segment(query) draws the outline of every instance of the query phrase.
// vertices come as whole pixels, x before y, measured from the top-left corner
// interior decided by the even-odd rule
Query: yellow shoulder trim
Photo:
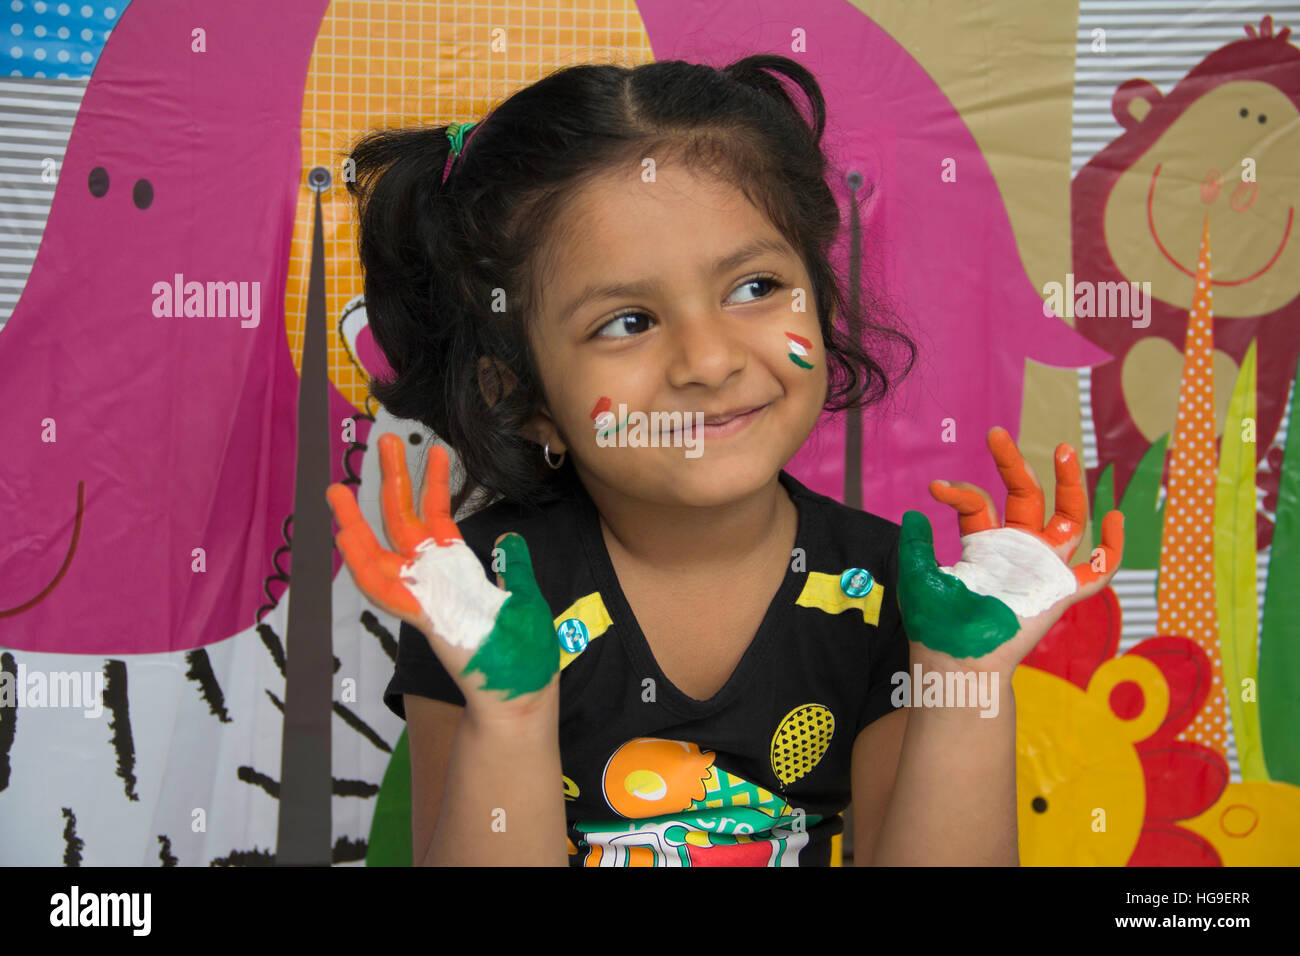
[[[865,623],[877,626],[884,592],[884,586],[877,579],[869,593],[859,597],[849,597],[840,586],[840,575],[809,571],[803,589],[795,603],[800,606],[820,609],[830,614],[838,614],[850,608],[860,609]]]
[[[554,619],[554,625],[557,629],[562,622],[571,618],[579,618],[587,628],[589,643],[599,637],[612,625],[612,621],[604,604],[599,592],[592,592],[578,599]],[[560,669],[562,670],[582,652],[574,653],[560,648]]]

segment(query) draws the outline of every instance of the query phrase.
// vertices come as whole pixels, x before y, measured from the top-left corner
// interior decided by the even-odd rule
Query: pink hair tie
[[[445,133],[451,145],[451,151],[444,166],[442,181],[445,184],[451,168],[455,160],[462,152],[465,139],[469,133],[477,124],[475,121],[470,123],[454,123],[446,126]]]

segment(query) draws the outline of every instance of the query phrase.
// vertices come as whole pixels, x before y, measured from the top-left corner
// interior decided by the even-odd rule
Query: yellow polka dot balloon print
[[[792,709],[780,722],[773,736],[771,746],[771,762],[773,771],[783,785],[789,785],[809,773],[825,755],[834,732],[834,717],[827,707],[814,703],[808,703]]]

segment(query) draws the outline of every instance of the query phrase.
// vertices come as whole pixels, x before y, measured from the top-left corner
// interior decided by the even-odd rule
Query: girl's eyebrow
[[[643,279],[632,282],[601,283],[590,285],[568,303],[561,314],[563,323],[572,320],[580,309],[592,302],[612,298],[647,296],[658,287],[658,282],[651,279]],[[726,272],[761,254],[794,255],[793,249],[784,241],[765,237],[761,237],[751,241],[733,252],[716,260],[713,266],[714,274]]]

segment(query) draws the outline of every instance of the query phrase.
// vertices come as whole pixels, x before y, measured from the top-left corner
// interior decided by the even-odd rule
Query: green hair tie
[[[446,129],[446,135],[451,145],[452,155],[458,157],[462,150],[465,137],[476,124],[473,122],[469,123],[452,123]]]

